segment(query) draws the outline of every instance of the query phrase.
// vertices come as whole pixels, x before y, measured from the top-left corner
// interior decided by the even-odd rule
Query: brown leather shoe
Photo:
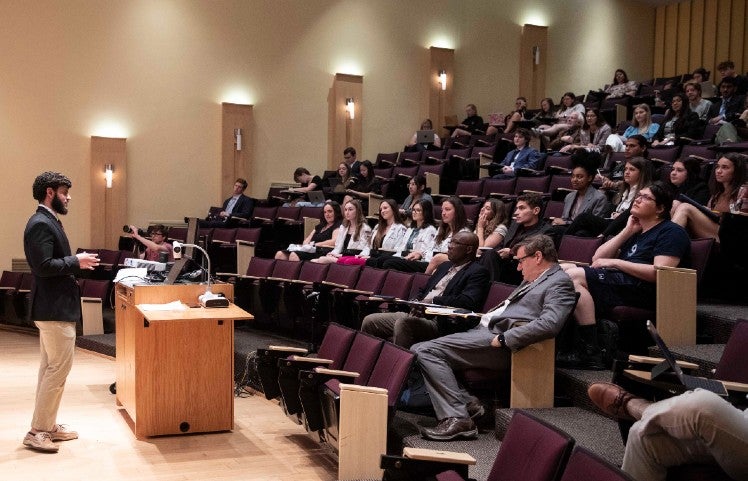
[[[588,389],[588,395],[593,403],[604,413],[614,418],[632,421],[636,419],[631,415],[627,409],[627,405],[635,396],[617,385],[610,383],[594,383]]]
[[[472,439],[477,437],[478,431],[472,419],[468,418],[447,418],[439,422],[437,426],[433,428],[423,428],[421,432],[422,436],[427,439],[439,441],[447,441],[459,438]]]

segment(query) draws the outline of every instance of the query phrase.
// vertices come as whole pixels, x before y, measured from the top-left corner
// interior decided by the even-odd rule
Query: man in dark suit
[[[223,202],[221,211],[214,213],[212,211],[208,218],[200,222],[200,227],[234,227],[239,223],[238,219],[242,219],[247,220],[251,218],[254,207],[254,201],[249,197],[243,194],[249,184],[244,178],[237,178],[233,187],[232,196],[228,198]]]
[[[516,148],[508,153],[500,164],[490,164],[489,171],[492,175],[495,171],[499,172],[495,175],[491,176],[496,179],[516,177],[516,172],[520,169],[524,168],[536,170],[543,156],[540,153],[529,145],[531,138],[531,134],[529,130],[520,127],[514,134],[513,141]]]
[[[30,430],[22,441],[25,446],[42,452],[57,452],[59,448],[54,442],[75,439],[79,436],[65,425],[57,424],[56,418],[67,376],[72,366],[76,332],[76,322],[81,319],[80,293],[75,274],[85,269],[93,269],[100,264],[97,254],[83,253],[72,255],[68,240],[58,216],[67,214],[71,182],[66,176],[55,172],[45,172],[36,178],[33,185],[33,197],[40,202],[35,214],[29,219],[24,234],[24,247],[26,258],[34,276],[34,286],[31,292],[31,317],[39,330],[41,357],[34,412]]]
[[[477,235],[467,232],[458,232],[452,239],[448,247],[448,261],[441,264],[433,274],[426,285],[421,291],[417,299],[423,302],[476,311],[481,310],[490,286],[488,271],[475,261],[478,244]],[[437,320],[424,318],[421,310],[415,309],[410,312],[375,313],[365,317],[362,324],[362,331],[386,339],[392,338],[393,343],[408,348],[414,343],[435,338],[446,333],[441,331]]]
[[[720,91],[721,101],[713,103],[709,114],[710,118],[709,123],[714,124],[720,124],[729,123],[739,118],[744,108],[745,98],[737,93],[737,82],[734,77],[725,77],[720,84]]]
[[[474,438],[477,434],[477,429],[471,415],[470,404],[474,398],[458,383],[454,371],[469,368],[482,368],[496,370],[509,370],[511,361],[511,353],[532,344],[558,335],[572,310],[576,299],[573,283],[558,265],[557,254],[552,239],[544,235],[536,235],[522,241],[512,250],[524,280],[504,302],[484,315],[478,325],[471,330],[416,344],[411,348],[417,354],[417,361],[423,375],[430,398],[439,422],[435,428],[423,428],[422,435],[428,439],[437,440],[450,440],[458,438]]]

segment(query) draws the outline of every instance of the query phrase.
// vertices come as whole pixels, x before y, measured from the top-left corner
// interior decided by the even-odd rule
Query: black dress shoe
[[[433,428],[422,428],[422,436],[427,439],[439,441],[446,441],[453,440],[458,438],[473,439],[477,437],[478,431],[472,419],[468,418],[447,418],[439,422],[437,426]]]

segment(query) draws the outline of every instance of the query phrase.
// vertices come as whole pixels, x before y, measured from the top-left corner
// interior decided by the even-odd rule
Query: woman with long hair
[[[344,257],[338,259],[338,263],[360,264],[364,264],[376,267],[380,267],[384,260],[387,256],[386,252],[394,253],[402,238],[405,234],[406,228],[402,222],[396,201],[392,199],[384,199],[379,207],[378,222],[372,233],[370,242],[361,252],[354,257],[358,260],[350,260],[346,262]]]
[[[674,194],[673,213],[679,204],[678,196],[682,194],[702,205],[706,205],[709,199],[710,194],[708,186],[701,178],[701,163],[698,158],[690,157],[683,160],[677,160],[673,162],[669,178],[670,185],[673,189]]]
[[[748,190],[746,171],[747,156],[743,154],[728,153],[718,159],[709,182],[709,187],[711,195],[706,207],[710,210],[720,214],[720,217],[713,218],[708,216],[696,207],[686,202],[681,202],[673,212],[672,221],[687,229],[692,238],[713,238],[719,241],[719,225],[722,215],[728,212],[742,210],[735,205],[739,200],[745,203]]]
[[[467,218],[463,203],[459,197],[452,196],[442,202],[441,207],[441,222],[437,231],[434,250],[432,254],[426,258],[429,263],[424,273],[431,275],[438,265],[431,264],[432,258],[439,253],[446,253],[450,242],[454,234],[461,231],[470,232],[467,228]]]
[[[579,113],[584,119],[585,109],[584,105],[577,101],[575,94],[572,92],[565,92],[561,99],[561,102],[558,109],[554,115],[558,122],[554,125],[550,126],[546,125],[541,125],[534,130],[535,133],[546,137],[551,140],[562,132],[569,128],[565,121],[569,117],[575,113]]]
[[[686,97],[685,93],[679,92],[673,94],[671,102],[671,108],[667,110],[664,120],[660,124],[657,134],[657,139],[652,142],[652,146],[665,145],[672,145],[678,142],[680,138],[685,137],[693,139],[701,137],[705,126],[700,120],[697,114],[691,110],[688,98]]]
[[[317,252],[317,247],[334,247],[336,242],[342,220],[342,213],[340,205],[337,202],[328,200],[324,204],[320,220],[313,230],[303,241],[301,245],[290,245],[288,249],[278,251],[274,259],[297,261],[301,261],[310,260],[320,256]]]
[[[344,255],[354,255],[358,253],[368,245],[371,235],[371,229],[366,222],[360,201],[354,199],[346,202],[343,209],[343,220],[341,225],[338,229],[335,245],[332,251],[324,256],[313,259],[312,262],[319,263],[335,263],[338,259]]]
[[[421,262],[429,252],[433,252],[436,229],[433,214],[433,204],[430,200],[421,199],[414,203],[411,210],[412,221],[396,249],[394,256],[385,259],[382,264],[383,268],[412,272],[425,270],[427,264],[423,263],[423,269],[414,269],[415,263]]]
[[[614,152],[622,152],[624,149],[624,143],[626,139],[634,135],[642,135],[650,144],[659,130],[660,125],[652,122],[651,115],[651,111],[649,105],[645,104],[639,104],[634,107],[633,119],[630,126],[624,131],[623,135],[610,135],[606,141],[606,145],[610,146]]]
[[[417,201],[422,199],[429,200],[433,205],[433,200],[430,194],[426,193],[427,184],[426,177],[420,174],[411,178],[408,183],[408,195],[400,206],[400,212],[402,215],[409,216],[411,208]]]
[[[614,74],[611,84],[606,87],[604,91],[607,95],[606,98],[618,98],[626,96],[635,96],[639,86],[638,82],[629,80],[626,72],[622,69],[617,69]]]
[[[515,109],[509,114],[505,116],[503,133],[512,133],[516,127],[516,122],[523,120],[525,120],[525,116],[527,109],[527,99],[524,97],[518,97],[515,101]],[[493,135],[499,132],[498,128],[492,125],[486,130],[486,135]]]

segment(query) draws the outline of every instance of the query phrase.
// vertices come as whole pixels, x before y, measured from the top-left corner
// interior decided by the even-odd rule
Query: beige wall
[[[289,179],[291,170],[300,164],[320,172],[326,163],[328,95],[335,72],[363,75],[365,104],[363,158],[373,158],[377,152],[397,151],[427,113],[428,46],[455,48],[457,115],[466,102],[475,102],[482,113],[509,109],[517,92],[519,34],[522,23],[543,23],[550,27],[548,94],[556,98],[569,89],[580,93],[608,82],[615,67],[625,67],[633,78],[651,77],[655,9],[623,0],[571,1],[455,0],[363,1],[307,0],[0,0],[0,163],[4,168],[0,181],[5,199],[0,234],[0,268],[9,269],[11,257],[23,257],[22,230],[35,204],[29,192],[34,176],[46,169],[62,170],[73,179],[72,201],[65,225],[74,248],[89,246],[89,219],[102,211],[91,204],[88,186],[91,180],[88,168],[91,135],[126,136],[128,153],[128,221],[137,224],[201,214],[226,196],[220,187],[221,102],[253,103],[256,133],[244,146],[255,150],[249,194],[263,197],[270,181]],[[534,11],[542,20],[529,18]]]

